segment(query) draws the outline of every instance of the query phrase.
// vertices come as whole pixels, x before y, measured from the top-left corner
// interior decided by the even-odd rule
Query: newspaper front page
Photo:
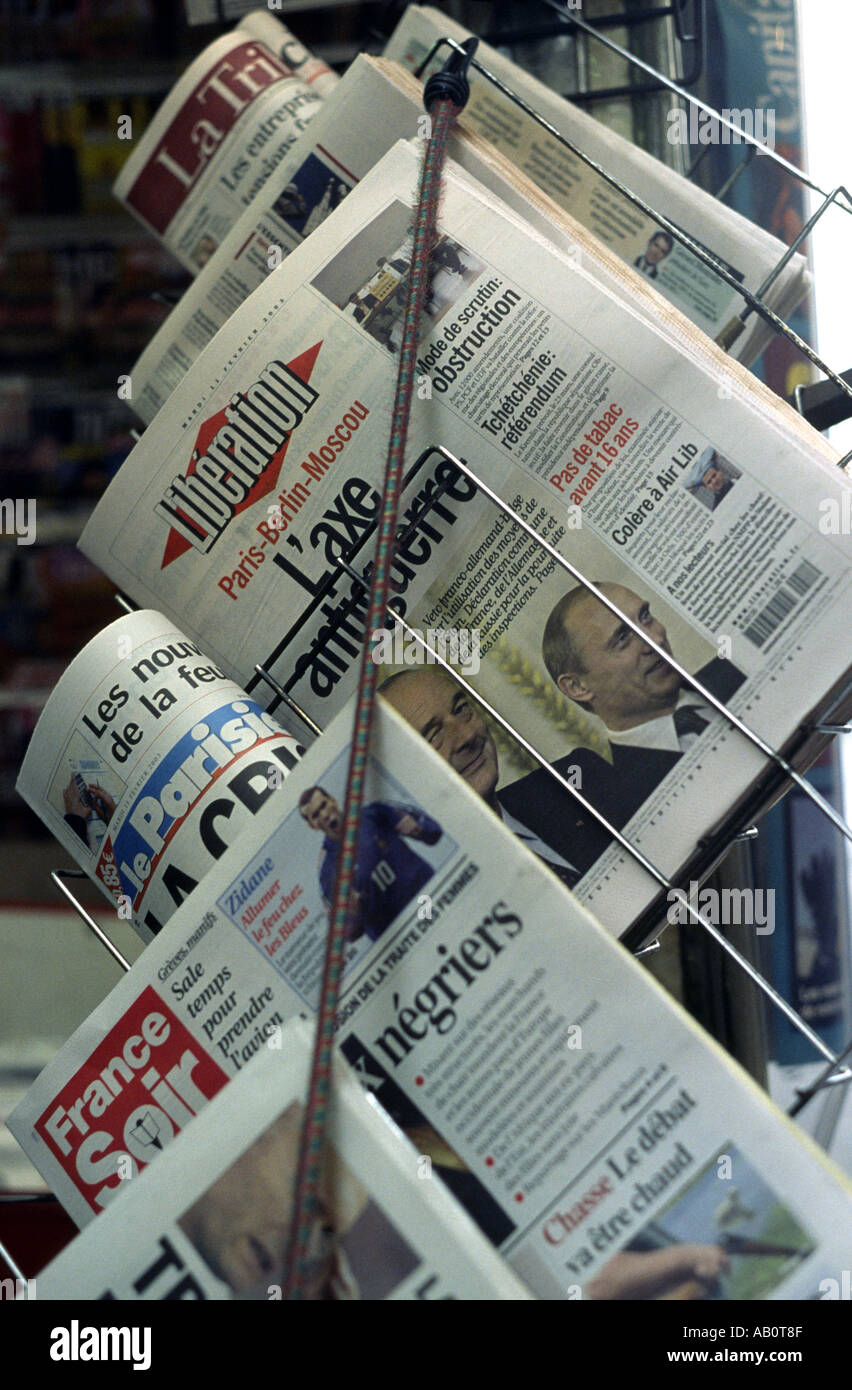
[[[206,264],[245,207],[258,193],[323,103],[315,84],[311,87],[252,36],[239,30],[214,42],[190,65],[153,119],[118,176],[112,192],[194,275]]]
[[[304,750],[256,701],[237,686],[162,614],[143,610],[115,621],[88,644],[59,681],[41,715],[19,775],[18,792],[109,899],[120,916],[131,921],[145,941],[150,940],[255,815],[279,781],[286,777]]]
[[[370,760],[355,882],[361,909],[347,947],[337,1018],[338,1044],[363,1085],[408,1136],[523,1281],[541,1298],[810,1298],[846,1264],[852,1195],[846,1181],[538,861],[393,711],[380,706]],[[114,1201],[117,1217],[140,1170],[160,1172],[161,1155],[184,1130],[190,1145],[231,1077],[265,1081],[267,1048],[282,1057],[286,1021],[316,1008],[351,729],[351,706],[333,723],[205,880],[203,895],[184,904],[120,983],[43,1072],[9,1120],[10,1128],[76,1221],[83,1224]]]
[[[593,805],[592,814],[527,758],[501,751],[495,789],[505,813],[553,852],[552,860],[611,931],[621,934],[657,892],[654,882],[602,831],[598,817],[628,834],[670,876],[765,770],[765,758],[619,619],[624,614],[776,747],[789,740],[849,669],[849,633],[841,617],[849,573],[848,539],[824,526],[826,508],[841,509],[850,483],[828,463],[823,441],[739,374],[729,375],[714,349],[702,361],[677,347],[450,166],[410,434],[409,461],[423,460],[404,496],[393,605],[423,632],[455,633],[455,665]],[[367,602],[362,587],[338,560],[368,569],[396,365],[418,152],[400,144],[236,312],[159,413],[109,489],[82,537],[82,549],[137,601],[183,617],[188,635],[251,694],[259,685],[259,662],[323,728],[353,690]],[[610,598],[617,615],[594,600],[514,520],[522,518]],[[472,465],[513,513],[506,517],[437,452],[442,445]],[[389,669],[419,661],[396,636],[375,646]],[[418,720],[397,682],[397,704]]]
[[[109,1209],[32,1281],[37,1299],[204,1300],[245,1299],[281,1301],[291,1221],[292,1191],[309,1077],[311,1033],[306,1024],[294,1019],[281,1031],[280,1050],[269,1051],[207,1106],[189,1131],[167,1146],[154,1172],[139,1174]],[[531,1296],[403,1135],[369,1099],[344,1061],[336,1058],[328,1153],[312,1237],[305,1294],[308,1300],[528,1300]]]
[[[471,70],[471,98],[465,110],[465,121],[511,159],[555,200],[631,265],[709,336],[715,337],[745,305],[741,297],[700,260],[482,76]],[[572,143],[714,255],[736,281],[755,293],[786,252],[784,244],[557,94],[487,44],[480,42],[475,58]],[[419,67],[438,40],[446,36],[461,44],[470,32],[435,8],[409,5],[384,52],[413,69]],[[808,291],[810,277],[804,257],[797,253],[766,292],[767,303],[783,317],[792,311]],[[771,338],[771,330],[756,313],[732,349],[737,359],[750,364]],[[445,44],[428,69],[440,67],[451,51]],[[730,139],[730,131],[715,121],[716,139]],[[754,114],[731,112],[741,120]]]

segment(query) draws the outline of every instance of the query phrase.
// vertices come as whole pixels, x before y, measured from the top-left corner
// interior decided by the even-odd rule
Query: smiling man
[[[595,586],[641,629],[642,636],[632,630],[623,619],[581,585],[567,592],[554,607],[545,626],[542,650],[547,670],[562,694],[602,720],[610,741],[611,765],[587,748],[576,749],[553,765],[561,772],[568,765],[581,768],[583,794],[619,830],[700,736],[717,712],[649,645],[650,641],[672,655],[665,626],[654,616],[649,600],[620,584],[599,582]],[[505,795],[514,813],[530,820],[538,832],[560,820],[562,796],[541,773],[534,773],[506,791]],[[716,657],[694,675],[715,698],[726,702],[746,677],[732,663]]]
[[[569,887],[573,887],[606,844],[594,823],[583,817],[576,802],[569,809],[564,851],[560,853],[505,806],[497,788],[499,769],[497,750],[487,722],[465,690],[441,669],[417,667],[391,675],[380,687],[381,694],[490,807],[511,831]]]

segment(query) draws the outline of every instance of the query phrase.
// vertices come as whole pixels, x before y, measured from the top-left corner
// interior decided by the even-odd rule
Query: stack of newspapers
[[[680,246],[648,261],[649,227],[616,206],[599,176],[503,108],[481,79],[450,142],[422,331],[387,627],[366,632],[366,601],[412,252],[411,226],[426,125],[420,85],[408,71],[443,33],[464,37],[443,15],[410,7],[382,59],[358,57],[339,81],[268,14],[249,16],[191,65],[129,160],[115,191],[197,276],[129,375],[129,400],[147,427],[83,532],[81,548],[139,608],[105,629],[71,664],[48,701],[19,776],[19,792],[148,945],[135,965],[44,1071],[9,1121],[13,1132],[84,1233],[38,1280],[42,1298],[281,1298],[293,1171],[338,853],[357,667],[365,642],[382,670],[355,876],[357,899],[338,1008],[338,1101],[312,1258],[314,1298],[817,1299],[841,1280],[852,1194],[846,1181],[623,949],[691,917],[683,894],[718,858],[733,831],[780,792],[782,772],[726,714],[804,768],[849,709],[848,538],[841,534],[850,486],[828,444],[746,370],[760,332],[740,337],[736,361],[712,341],[739,307]],[[590,156],[616,171],[756,289],[784,248],[485,49],[478,56]],[[807,288],[805,263],[794,257],[773,287],[780,310]]]

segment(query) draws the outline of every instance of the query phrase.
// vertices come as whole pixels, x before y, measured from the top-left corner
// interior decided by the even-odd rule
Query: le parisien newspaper
[[[179,903],[191,894],[220,854],[240,833],[305,750],[251,697],[223,675],[173,623],[158,613],[144,611],[120,618],[94,638],[66,671],[45,706],[19,775],[18,791],[102,891],[122,918],[131,921],[146,942],[158,932]]]
[[[140,1173],[123,1196],[32,1281],[38,1300],[117,1298],[122,1300],[229,1299],[281,1300],[289,1227],[288,1215],[309,1075],[311,1034],[306,1024],[295,1018],[279,1032],[280,1049],[269,1050],[206,1106],[191,1129],[166,1145],[156,1171]],[[371,1100],[340,1056],[335,1058],[334,1097],[326,1162],[311,1242],[306,1298],[317,1300],[524,1300],[532,1297],[440,1181],[432,1180],[431,1165]],[[140,1026],[155,1048],[168,1047],[166,1018],[152,1010]]]
[[[541,1299],[657,1298],[810,1299],[847,1266],[852,1193],[845,1179],[517,839],[395,712],[379,702],[355,872],[360,909],[347,944],[337,1020],[337,1043],[361,1084],[407,1136],[528,1288]],[[9,1120],[10,1128],[74,1219],[93,1223],[90,1250],[101,1250],[99,1211],[128,1217],[137,1175],[155,1167],[132,1218],[147,1204],[152,1238],[184,1207],[186,1186],[172,1199],[161,1196],[171,1141],[185,1129],[199,1166],[191,1195],[203,1192],[218,1162],[204,1137],[215,1133],[226,1158],[241,1144],[225,1135],[255,1132],[266,1123],[267,1048],[283,1061],[285,1023],[316,1010],[351,731],[351,704],[311,748],[129,971],[42,1073]],[[244,1080],[223,1127],[216,1100],[233,1076]],[[113,1224],[103,1224],[105,1252]]]
[[[299,75],[250,30],[240,28],[214,41],[190,64],[152,120],[120,172],[112,192],[194,275],[205,265],[244,208],[269,179],[322,104],[323,77],[329,70],[308,57],[301,59]],[[270,14],[269,25],[279,27]]]
[[[657,896],[659,882],[610,837],[601,821],[625,833],[663,874],[683,871],[768,772],[765,757],[621,621],[622,612],[770,744],[795,750],[803,724],[837,699],[850,663],[850,634],[841,614],[849,578],[849,540],[830,524],[848,502],[848,484],[824,441],[696,333],[686,345],[631,309],[451,164],[446,173],[441,225],[409,439],[413,477],[406,491],[394,575],[394,607],[423,634],[444,635],[457,668],[557,769],[568,789],[502,738],[495,783],[477,767],[468,772],[527,836],[547,847],[552,862],[611,932],[623,934]],[[367,605],[360,578],[375,527],[396,365],[419,150],[401,142],[236,311],[161,409],[105,494],[83,535],[80,546],[136,603],[165,611],[224,673],[266,704],[262,666],[322,729],[353,691]],[[419,657],[398,630],[373,639],[388,676]],[[616,606],[616,615],[595,600],[515,521],[522,518]],[[468,463],[504,501],[508,516],[438,451],[443,447]],[[398,681],[392,696],[415,719],[410,696]]]
[[[737,358],[748,365],[771,339],[771,330],[759,315],[752,315],[750,325],[726,332],[745,304],[736,291],[579,157],[543,128],[482,75],[471,69],[471,97],[465,109],[466,122],[515,162],[538,185],[621,256],[711,338],[723,333]],[[672,221],[718,261],[738,283],[755,293],[788,251],[784,244],[643,150],[557,94],[487,44],[480,42],[475,60],[548,121],[570,143]],[[384,52],[415,70],[441,38],[448,37],[460,45],[471,33],[439,10],[409,4]],[[767,290],[767,304],[785,318],[805,296],[811,280],[804,257],[796,253]],[[716,140],[729,141],[731,132],[717,121],[708,128]],[[440,67],[452,50],[442,45],[428,71]]]

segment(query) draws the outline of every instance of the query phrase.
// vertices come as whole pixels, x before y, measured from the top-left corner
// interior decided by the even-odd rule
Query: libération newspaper
[[[37,1299],[206,1300],[241,1299],[282,1300],[293,1188],[309,1073],[311,1034],[306,1024],[294,1019],[281,1030],[278,1049],[267,1051],[204,1109],[191,1129],[166,1146],[155,1174],[141,1172],[114,1203],[33,1281]],[[368,1097],[345,1062],[337,1056],[328,1148],[311,1242],[305,1298],[316,1300],[526,1300],[532,1297],[431,1170],[431,1166]],[[153,1010],[141,1024],[156,1049],[168,1048],[166,1019]],[[156,1120],[153,1110],[141,1121],[153,1137]]]
[[[360,907],[347,945],[336,1024],[338,1045],[367,1091],[391,1116],[523,1282],[541,1299],[648,1298],[809,1299],[847,1264],[852,1195],[846,1181],[570,894],[393,710],[380,703],[369,765],[355,882]],[[201,1190],[237,1150],[277,1111],[267,1051],[283,1062],[289,1019],[316,1011],[327,920],[328,887],[336,866],[352,713],[351,705],[326,730],[121,981],[46,1068],[9,1119],[11,1130],[77,1223],[130,1212],[134,1183],[170,1176],[192,1146]],[[170,1227],[185,1203],[183,1183],[162,1213]],[[91,1276],[91,1285],[112,1276],[114,1261]],[[245,1082],[230,1103],[228,1082]]]
[[[710,702],[725,703],[765,740],[796,756],[802,727],[844,688],[852,641],[842,613],[849,576],[849,542],[833,524],[850,486],[825,441],[697,333],[687,341],[638,314],[453,163],[447,169],[409,440],[409,473],[393,573],[395,609],[422,634],[444,642],[458,671],[556,768],[567,788],[501,736],[486,768],[444,746],[446,757],[517,826],[613,933],[622,934],[655,898],[659,885],[601,825],[624,831],[663,874],[690,873],[691,856],[762,782],[767,760]],[[322,729],[354,690],[367,606],[363,584],[378,508],[411,247],[410,226],[420,151],[401,142],[235,312],[173,392],[105,494],[82,536],[81,547],[135,602],[167,612],[222,671],[266,703],[260,664]],[[435,682],[426,696],[410,675],[387,685],[386,694],[431,742],[445,695]],[[419,660],[413,645],[392,632],[368,635],[387,679]],[[439,452],[443,447],[468,464],[503,499],[504,512]],[[538,543],[541,537],[603,593],[610,610]],[[669,653],[700,686],[697,692],[664,660]]]
[[[17,790],[104,893],[120,916],[132,922],[144,940],[150,940],[178,904],[196,889],[201,879],[296,763],[304,749],[256,701],[233,683],[164,615],[144,610],[118,619],[91,641],[64,673],[44,708],[21,769]]]
[[[483,76],[471,68],[471,97],[465,109],[465,122],[513,160],[539,186],[638,271],[710,337],[717,337],[745,307],[742,298],[722,279],[571,150],[567,148]],[[717,259],[734,280],[755,293],[787,252],[786,245],[556,93],[486,43],[479,42],[475,60],[548,121],[561,136],[644,199]],[[408,5],[384,52],[415,70],[441,38],[449,37],[459,44],[471,33],[439,10],[427,6]],[[783,318],[790,313],[807,293],[811,279],[804,256],[795,254],[766,291],[766,303]],[[731,349],[739,360],[750,364],[771,339],[771,328],[755,313]],[[452,50],[444,44],[427,70],[442,66]],[[718,139],[729,140],[732,133],[715,119]],[[667,136],[676,138],[680,125],[670,121]]]
[[[322,107],[322,96],[316,82],[309,86],[310,72],[298,75],[250,32],[239,28],[209,45],[190,65],[161,106],[122,169],[113,188],[114,195],[194,274],[207,263],[242,211],[274,173],[301,132]]]

